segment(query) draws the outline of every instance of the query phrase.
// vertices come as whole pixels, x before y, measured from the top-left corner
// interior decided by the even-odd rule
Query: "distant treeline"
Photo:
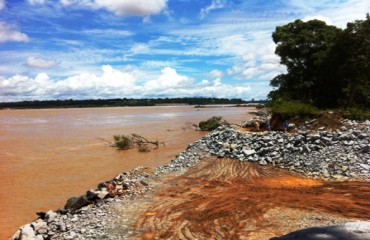
[[[0,103],[0,109],[30,109],[53,108],[76,108],[99,107],[111,107],[134,106],[151,106],[169,104],[177,104],[200,105],[223,104],[244,104],[253,102],[254,103],[264,103],[264,101],[245,101],[241,99],[212,98],[202,98],[169,98],[147,99],[131,99],[126,98],[118,99],[100,99],[78,100],[57,100],[37,101],[7,102]]]

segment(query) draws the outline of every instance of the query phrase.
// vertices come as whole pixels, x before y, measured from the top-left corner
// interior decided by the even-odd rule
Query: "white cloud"
[[[28,67],[37,68],[42,68],[47,69],[52,68],[58,65],[58,63],[54,60],[45,60],[41,58],[33,57],[28,57],[27,60],[26,64]]]
[[[138,43],[136,44],[135,44],[131,47],[130,52],[133,54],[141,54],[150,52],[150,47],[146,44]]]
[[[242,73],[243,77],[247,79],[250,79],[254,77],[259,73],[260,73],[260,70],[258,68],[252,67],[250,68],[245,69]]]
[[[8,25],[4,22],[0,22],[0,43],[12,41],[21,42],[27,42],[29,41],[29,37],[27,35],[16,30],[16,27],[13,25]]]
[[[107,29],[88,29],[90,30],[86,30],[83,32],[89,35],[95,35],[101,37],[128,37],[134,35],[134,33],[130,31],[125,30]]]
[[[219,70],[212,70],[209,74],[210,77],[215,78],[221,78],[223,76],[223,72]]]
[[[141,67],[143,67],[145,69],[154,69],[163,68],[169,66],[175,65],[177,63],[170,61],[162,61],[152,60],[148,60],[150,61],[146,61],[142,62]]]
[[[225,3],[224,0],[212,0],[212,4],[204,8],[202,8],[199,14],[199,18],[202,19],[206,17],[211,11],[224,8],[225,7]]]
[[[134,0],[136,1],[130,0],[60,0],[63,6],[69,7],[67,6],[77,5],[93,9],[104,9],[108,11],[113,13],[118,16],[142,16],[144,17],[150,15],[158,14],[165,10],[167,6],[167,0]]]
[[[319,20],[323,21],[328,25],[333,25],[333,23],[331,19],[327,17],[325,17],[321,15],[315,15],[311,16],[307,16],[302,19],[302,21],[306,22],[312,20],[316,19]]]
[[[308,20],[315,19],[315,18],[326,22],[327,24],[334,25],[338,27],[345,28],[347,23],[353,21],[357,19],[364,19],[366,13],[370,11],[370,2],[366,0],[347,0],[343,1],[335,0],[311,1],[289,0],[289,6],[296,8],[301,14],[300,18],[306,21]]]
[[[8,79],[0,79],[0,101],[16,101],[42,99],[65,99],[72,98],[76,99],[97,98],[118,97],[122,97],[135,91],[135,78],[131,73],[127,73],[114,69],[108,65],[103,66],[101,75],[99,75],[88,73],[82,73],[78,75],[69,77],[63,80],[57,81],[51,80],[47,74],[43,73],[38,74],[34,79],[26,76],[18,75],[12,77]]]
[[[73,4],[77,4],[80,2],[77,0],[78,1],[74,0],[60,0],[61,4],[65,6],[68,6]]]
[[[158,79],[149,81],[144,84],[144,89],[147,91],[151,91],[164,90],[170,88],[177,88],[186,87],[192,84],[194,80],[186,76],[180,75],[177,73],[175,69],[168,67],[165,68],[161,70],[162,73]]]
[[[233,35],[225,37],[219,40],[217,44],[218,44],[218,50],[220,54],[226,54],[239,56],[237,55],[244,55],[251,47],[251,45],[245,37],[244,35],[240,34],[236,35]]]
[[[131,97],[135,98],[152,97],[190,97],[195,96],[214,97],[237,98],[249,98],[251,87],[246,85],[240,84],[236,86],[222,82],[219,77],[212,81],[206,80],[196,83],[193,78],[183,75],[177,73],[176,69],[168,67],[162,69],[161,74],[153,79],[142,83],[137,81],[138,76],[133,69],[127,68],[120,70],[116,69],[109,65],[103,65],[101,74],[96,74],[85,72],[60,80],[53,80],[45,73],[39,73],[33,78],[22,75],[16,75],[7,79],[0,77],[0,101],[46,100],[47,99],[71,99],[114,98]]]
[[[119,16],[144,16],[151,15],[159,13],[166,8],[167,4],[167,0],[149,0],[151,1],[143,0],[134,0],[136,1],[128,0],[95,0],[94,5],[99,8],[103,8]]]
[[[243,71],[243,67],[242,67],[238,65],[235,65],[233,66],[227,70],[227,73],[230,75],[238,74],[242,72]]]
[[[34,5],[41,4],[41,5],[45,3],[45,0],[28,0],[28,2],[32,5]]]
[[[0,12],[5,6],[5,0],[0,0]]]
[[[244,61],[249,62],[255,62],[256,58],[255,60],[255,56],[254,54],[249,52],[250,53],[246,53],[242,56]]]

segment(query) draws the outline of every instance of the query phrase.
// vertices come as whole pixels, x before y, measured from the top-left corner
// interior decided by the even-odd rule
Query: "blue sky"
[[[0,101],[19,101],[24,100],[114,98],[190,97],[195,96],[252,99],[265,99],[270,90],[269,81],[275,76],[285,71],[285,67],[279,64],[279,59],[274,53],[275,46],[270,36],[277,26],[286,24],[297,19],[308,20],[316,18],[338,27],[344,28],[347,22],[365,18],[366,13],[370,11],[370,0],[332,0],[310,1],[288,0],[236,0],[232,1],[220,0],[0,0]]]

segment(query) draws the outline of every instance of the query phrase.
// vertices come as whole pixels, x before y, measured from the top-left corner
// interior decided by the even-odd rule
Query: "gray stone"
[[[33,226],[35,232],[41,234],[46,234],[48,232],[47,227],[47,222],[46,222],[41,219],[39,219],[32,223],[32,227]]]
[[[243,150],[243,152],[245,156],[249,156],[254,154],[257,152],[254,150]]]
[[[366,145],[366,146],[362,148],[361,152],[364,153],[369,153],[370,151],[370,145]]]
[[[102,190],[104,191],[97,191],[95,192],[97,196],[99,199],[103,199],[109,195],[109,192],[106,190]]]
[[[30,224],[27,224],[20,228],[21,231],[19,239],[24,240],[34,240],[36,239],[36,235],[34,230],[31,226]]]
[[[359,164],[362,168],[369,171],[370,169],[370,165],[368,164]]]
[[[267,162],[264,160],[260,160],[259,163],[261,165],[267,165]]]
[[[48,222],[50,222],[54,221],[58,214],[55,212],[51,210],[50,210],[47,212],[46,213],[45,217]]]
[[[66,210],[70,210],[74,211],[90,204],[92,203],[88,200],[88,199],[86,195],[82,195],[84,196],[77,197],[79,198],[73,197],[69,199],[64,207]]]

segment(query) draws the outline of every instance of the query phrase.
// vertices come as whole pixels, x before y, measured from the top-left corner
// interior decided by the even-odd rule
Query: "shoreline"
[[[72,237],[68,229],[63,227],[63,220],[71,220],[88,209],[89,206],[103,206],[122,201],[127,198],[140,195],[151,190],[151,181],[172,173],[182,173],[203,159],[211,155],[224,158],[232,158],[244,162],[255,162],[262,166],[270,165],[301,174],[305,172],[307,177],[333,181],[369,181],[370,173],[366,168],[370,162],[365,163],[358,155],[370,160],[370,141],[359,149],[354,148],[359,141],[366,142],[370,134],[370,123],[365,122],[354,125],[350,121],[352,129],[335,134],[320,131],[315,134],[300,132],[294,135],[277,132],[271,132],[244,134],[227,127],[222,127],[208,134],[201,139],[188,146],[187,150],[181,153],[167,165],[160,166],[148,172],[147,168],[137,169],[119,175],[109,181],[99,184],[97,189],[87,191],[87,193],[77,198],[70,198],[63,210],[41,213],[42,218],[24,226],[16,233],[12,239],[18,239],[25,234],[40,236],[39,239],[72,239],[81,233],[72,232]],[[329,164],[340,158],[341,151],[345,152],[352,148],[357,160],[344,165],[340,168],[333,167]],[[319,165],[314,161],[319,157],[316,153],[323,149],[331,154],[337,154],[338,158],[331,158],[327,165]],[[286,145],[300,141],[304,147],[295,149]],[[322,148],[315,148],[310,145],[322,146],[317,140],[331,141],[331,144],[324,144]],[[290,150],[289,154],[283,157],[278,156],[279,151]],[[347,154],[348,158],[342,160],[346,163],[353,156]],[[311,163],[307,165],[307,158],[312,155]],[[284,147],[280,150],[275,147],[280,145]],[[344,126],[350,122],[343,122]],[[262,145],[256,148],[256,144]],[[310,169],[310,165],[315,166]]]

